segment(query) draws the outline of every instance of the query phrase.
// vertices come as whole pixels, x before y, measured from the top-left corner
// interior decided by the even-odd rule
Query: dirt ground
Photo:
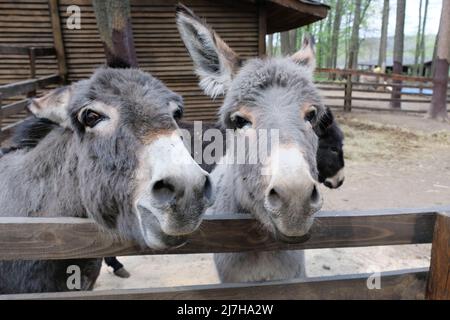
[[[441,205],[450,205],[450,124],[425,119],[421,116],[398,114],[352,112],[346,115],[337,113],[337,118],[345,133],[346,180],[343,186],[337,190],[322,189],[325,201],[323,210],[359,210],[401,207],[423,207]],[[132,275],[129,279],[121,279],[114,276],[107,268],[103,268],[95,289],[155,287],[217,283],[218,279],[210,253],[193,255],[126,257],[120,258]],[[429,265],[430,257],[430,245],[410,245],[406,246],[308,250],[306,254],[308,276],[330,275],[393,270],[407,268],[425,267]]]

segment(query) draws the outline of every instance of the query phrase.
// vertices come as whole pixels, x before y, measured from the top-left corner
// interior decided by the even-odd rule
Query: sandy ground
[[[346,136],[345,146],[346,160],[346,180],[343,186],[337,190],[322,189],[325,200],[324,210],[359,210],[396,207],[421,207],[450,204],[450,125],[425,119],[421,116],[395,114],[353,112],[349,115],[337,114],[338,120],[341,124]],[[218,283],[218,277],[210,254],[190,255],[124,257],[120,258],[132,275],[130,279],[121,279],[116,277],[104,266],[96,286],[96,290],[117,288],[138,288]],[[306,254],[308,276],[329,275],[393,270],[407,268],[425,267],[429,265],[430,257],[430,245],[409,245],[405,246],[309,250]]]

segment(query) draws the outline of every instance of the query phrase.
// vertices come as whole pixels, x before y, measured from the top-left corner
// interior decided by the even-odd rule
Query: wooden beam
[[[163,288],[143,289],[131,289],[95,291],[29,294],[7,295],[0,295],[0,300],[8,300],[23,299],[27,300],[46,299],[85,299],[98,300],[121,299],[126,300],[135,299],[148,300],[152,299],[177,300],[202,299],[215,300],[233,300],[246,299],[265,300],[290,299],[294,300],[305,299],[309,300],[316,299],[344,299],[348,300],[361,299],[423,299],[425,292],[427,269],[411,269],[380,273],[380,281],[381,289],[368,289],[367,283],[372,274],[358,274],[339,276],[318,277],[303,279],[297,279],[259,283],[221,284]]]
[[[264,2],[259,2],[258,5],[258,51],[259,57],[264,57],[266,54],[266,45],[267,23],[267,12],[266,3]]]
[[[60,75],[63,83],[67,83],[68,72],[65,53],[64,42],[62,34],[61,23],[59,13],[59,0],[49,0],[48,2],[51,21],[52,27],[52,31],[54,43],[54,47],[55,47],[58,64],[59,75]]]
[[[0,54],[11,55],[28,55],[30,54],[30,50],[33,50],[36,57],[43,56],[51,56],[56,54],[55,48],[51,47],[37,47],[31,46],[33,47],[24,46],[4,45],[0,45]]]
[[[2,95],[2,99],[8,98],[14,96],[25,94],[29,92],[43,88],[51,84],[56,84],[60,83],[61,77],[58,75],[50,75],[41,78],[21,81],[5,85],[0,85],[0,94]]]
[[[140,248],[135,242],[121,242],[102,232],[92,220],[79,218],[42,218],[0,217],[0,260],[35,259],[68,259],[131,255],[203,253],[224,252],[285,250],[392,245],[426,243],[431,243],[435,217],[435,213],[443,207],[426,209],[397,209],[356,212],[322,212],[317,215],[316,222],[310,232],[311,236],[308,241],[295,244],[289,244],[278,241],[262,230],[260,224],[249,215],[219,215],[206,218],[197,232],[192,235],[183,247],[161,251]],[[444,208],[450,210],[449,206]]]
[[[29,103],[29,99],[25,99],[18,101],[1,107],[2,114],[5,118],[7,117],[18,113],[24,111]]]
[[[104,46],[107,65],[113,67],[137,67],[138,65],[136,52],[134,43],[129,0],[111,0],[107,1],[99,0],[93,0],[93,6],[100,36]]]
[[[450,211],[448,212],[438,213],[435,226],[432,247],[430,271],[427,288],[427,299],[440,300],[450,300]]]
[[[313,5],[302,2],[295,0],[269,0],[267,1],[275,3],[283,7],[290,8],[302,13],[305,13],[312,16],[318,17],[319,19],[323,19],[327,16],[328,12],[329,6],[321,4],[322,5]]]
[[[36,77],[36,53],[34,48],[30,48],[29,53],[30,72],[30,77],[31,79],[35,79]],[[27,96],[28,98],[32,97],[36,95],[36,90],[33,90],[29,92],[28,91]]]

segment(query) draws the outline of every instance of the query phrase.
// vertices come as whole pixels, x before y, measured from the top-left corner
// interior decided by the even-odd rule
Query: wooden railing
[[[0,55],[25,55],[29,57],[29,61],[30,79],[4,85],[0,85],[0,142],[8,136],[13,129],[18,123],[13,123],[4,127],[1,120],[24,111],[29,102],[29,98],[36,95],[37,90],[41,89],[53,84],[60,84],[62,79],[59,74],[55,74],[39,78],[36,78],[36,61],[37,57],[52,56],[56,55],[56,50],[52,47],[25,47],[0,45]],[[2,101],[16,96],[25,95],[27,98],[12,102],[2,106]]]
[[[0,299],[47,299],[51,298],[96,299],[114,298],[121,299],[249,299],[422,299],[426,297],[436,299],[450,298],[450,267],[448,263],[450,256],[450,221],[450,206],[425,209],[397,209],[356,212],[320,212],[306,242],[295,244],[280,243],[263,231],[255,220],[249,215],[215,216],[206,218],[201,227],[189,240],[187,244],[179,248],[162,251],[143,249],[133,242],[122,242],[98,229],[92,220],[75,218],[0,218],[0,260],[53,259],[70,259],[128,255],[204,253],[310,249],[346,247],[359,247],[432,243],[431,272],[426,269],[400,270],[381,273],[381,289],[368,289],[367,282],[370,274],[359,274],[299,279],[261,283],[204,285],[197,286],[127,290],[54,293],[0,296]]]
[[[342,105],[331,103],[327,103],[330,107],[339,108],[349,111],[353,109],[360,110],[404,112],[426,113],[431,101],[431,96],[423,94],[425,89],[433,89],[433,78],[419,77],[395,74],[383,74],[358,70],[318,68],[315,74],[326,75],[330,79],[335,79],[339,76],[342,81],[335,81],[329,80],[316,82],[319,88],[323,90],[325,99],[334,101],[338,100],[343,101]],[[422,104],[423,108],[419,109],[387,108],[356,105],[352,102],[387,102],[391,103],[395,102],[406,103]],[[406,88],[417,89],[418,93],[413,93],[401,92],[400,99],[392,98],[391,92],[387,92],[387,88],[391,89],[394,88]],[[366,97],[356,96],[352,93],[358,92],[367,93],[374,93],[381,88],[384,93],[388,93],[390,97]],[[362,76],[368,76],[378,80],[376,82],[362,82],[357,79]],[[335,89],[343,92],[344,96],[328,95],[327,92]],[[388,83],[381,82],[386,80]],[[450,103],[450,99],[446,102]]]

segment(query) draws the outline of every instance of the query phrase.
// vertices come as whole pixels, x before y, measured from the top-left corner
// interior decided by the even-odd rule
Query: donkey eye
[[[95,127],[98,123],[104,119],[106,117],[90,109],[84,109],[81,113],[79,117],[79,121],[86,127],[90,127],[91,128]]]
[[[312,106],[306,111],[304,119],[307,121],[311,122],[316,119],[317,113],[317,108],[314,106]]]
[[[247,126],[251,126],[252,123],[250,121],[243,117],[239,115],[235,115],[231,117],[231,121],[234,129],[241,129]]]
[[[178,108],[178,109],[174,111],[173,116],[173,118],[177,121],[181,119],[183,115],[183,110],[180,108]]]

